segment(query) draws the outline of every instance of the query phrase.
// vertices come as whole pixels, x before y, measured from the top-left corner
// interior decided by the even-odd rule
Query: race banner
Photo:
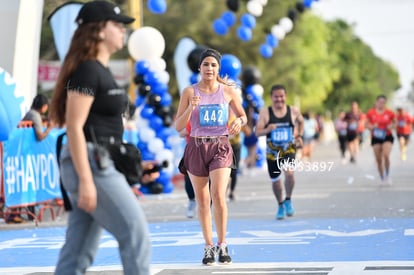
[[[37,203],[61,197],[59,178],[59,171],[56,156],[56,142],[58,135],[62,133],[65,129],[53,129],[44,140],[40,141],[36,140],[33,128],[16,128],[11,134],[8,140],[4,142],[3,167],[5,205],[9,207]]]

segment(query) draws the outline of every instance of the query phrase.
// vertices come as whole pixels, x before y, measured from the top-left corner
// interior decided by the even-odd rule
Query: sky
[[[414,0],[321,0],[313,2],[312,11],[326,20],[333,20],[339,18],[343,19],[350,24],[354,24],[355,32],[363,41],[371,47],[376,55],[389,62],[396,68],[399,73],[402,87],[396,94],[396,101],[403,101],[407,93],[411,88],[411,83],[414,79]]]

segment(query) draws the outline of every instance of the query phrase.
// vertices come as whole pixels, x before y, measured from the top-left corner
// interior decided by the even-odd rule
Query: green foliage
[[[358,101],[363,110],[371,106],[376,96],[381,93],[389,95],[399,87],[398,73],[389,64],[377,57],[367,45],[354,35],[352,27],[342,21],[325,22],[310,11],[298,12],[293,31],[280,41],[271,58],[265,59],[259,54],[259,48],[272,26],[278,23],[281,18],[287,16],[288,9],[295,9],[296,0],[268,1],[261,16],[257,17],[252,40],[244,42],[237,37],[237,28],[240,24],[240,16],[247,12],[245,2],[240,0],[240,8],[237,14],[237,22],[224,37],[215,33],[212,27],[212,22],[228,9],[224,0],[193,0],[189,1],[167,0],[168,8],[165,14],[153,14],[146,8],[147,0],[142,0],[143,26],[152,26],[162,33],[166,42],[166,48],[163,57],[167,64],[167,70],[170,75],[169,90],[177,103],[179,94],[175,78],[174,51],[180,39],[186,37],[193,39],[197,44],[215,48],[224,54],[233,54],[239,58],[243,66],[252,65],[259,69],[262,75],[261,83],[265,89],[264,98],[269,105],[269,90],[272,85],[278,82],[287,86],[289,104],[299,104],[303,110],[323,111],[328,110],[337,111],[348,107],[352,100]],[[49,26],[45,19],[41,44],[41,59],[57,59]],[[55,8],[65,1],[45,0],[44,18]],[[115,58],[128,58],[128,53],[126,49]],[[125,4],[122,9],[126,10]]]
[[[328,23],[330,30],[330,38],[328,42],[330,50],[334,55],[338,57],[335,65],[340,73],[339,77],[334,83],[333,89],[324,103],[327,108],[333,110],[336,114],[342,109],[349,109],[350,102],[354,101],[358,102],[362,110],[370,108],[374,102],[377,95],[384,94],[391,97],[393,91],[399,88],[399,79],[398,74],[392,66],[379,58],[375,56],[371,48],[364,44],[362,40],[355,36],[353,29],[343,21],[340,20]]]

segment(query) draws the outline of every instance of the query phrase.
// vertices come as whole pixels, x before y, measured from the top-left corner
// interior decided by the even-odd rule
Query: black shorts
[[[354,140],[358,137],[358,133],[356,132],[348,132],[347,135],[347,141],[350,142]]]
[[[287,168],[292,167],[296,164],[295,155],[297,154],[284,154],[283,157],[272,158],[266,157],[267,163],[267,167],[269,176],[273,182],[279,179],[281,175],[282,171],[283,168]]]
[[[389,142],[393,143],[394,142],[394,138],[392,134],[390,134],[386,136],[385,139],[380,139],[373,137],[371,137],[371,145],[379,144],[383,144],[385,142]]]
[[[405,139],[405,141],[408,141],[410,137],[410,134],[397,134],[397,136],[400,140],[401,137]]]

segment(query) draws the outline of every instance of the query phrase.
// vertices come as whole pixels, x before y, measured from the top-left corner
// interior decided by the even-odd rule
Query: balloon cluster
[[[137,95],[135,103],[137,110],[136,124],[138,129],[138,143],[137,145],[141,152],[143,161],[155,161],[158,163],[169,163],[160,172],[160,176],[156,181],[156,188],[147,188],[145,185],[141,187],[141,191],[150,193],[171,192],[173,188],[171,178],[174,171],[174,156],[168,138],[174,134],[174,129],[170,127],[173,122],[173,110],[171,106],[172,98],[168,91],[169,74],[165,71],[166,67],[166,62],[162,58],[165,48],[165,41],[161,33],[155,28],[146,26],[135,30],[131,35],[128,41],[128,49],[131,56],[135,61],[135,74],[134,81],[137,86]]]
[[[21,118],[22,118],[21,105],[24,99],[23,97],[17,97],[15,93],[16,89],[16,85],[13,79],[10,74],[0,67],[0,142],[8,139],[11,132],[18,124]]]
[[[223,35],[227,34],[228,31],[230,27],[231,27],[235,24],[236,20],[236,16],[233,12],[229,11],[226,11],[222,13],[221,17],[218,18],[214,20],[212,26],[214,31],[219,35]]]
[[[302,2],[296,2],[295,9],[291,8],[288,11],[286,16],[281,18],[278,22],[271,27],[270,33],[266,35],[266,40],[259,46],[259,51],[262,57],[267,58],[271,58],[273,54],[274,49],[278,46],[280,41],[284,39],[286,35],[292,31],[294,27],[294,23],[297,17],[297,12],[302,13],[304,12],[306,8],[311,8],[312,2],[318,0],[302,0]]]
[[[248,41],[252,39],[253,31],[256,25],[256,17],[260,17],[263,11],[263,7],[267,4],[267,0],[249,0],[246,7],[248,12],[244,13],[240,18],[240,25],[237,29],[237,35],[240,40],[244,41]],[[213,23],[213,29],[217,34],[221,35],[225,35],[228,31],[228,29],[234,25],[236,21],[236,17],[235,12],[238,12],[239,4],[238,0],[228,0],[226,3],[229,10],[224,12],[221,17],[214,20]]]
[[[166,0],[148,0],[147,5],[147,7],[150,11],[151,12],[155,14],[161,14],[165,13],[167,9],[167,5]]]
[[[267,34],[264,42],[259,47],[259,52],[262,57],[267,58],[271,58],[274,50],[278,46],[280,41],[284,39],[286,35],[292,31],[294,27],[294,22],[297,16],[297,12],[302,13],[307,9],[311,8],[313,2],[319,0],[302,0],[296,3],[295,8],[290,8],[286,16],[280,19],[277,24],[275,24],[270,28],[271,32]],[[268,0],[248,0],[246,5],[247,13],[244,13],[240,18],[241,23],[237,30],[237,35],[240,40],[244,41],[248,41],[252,39],[254,29],[256,25],[256,18],[262,15],[264,9],[267,4]],[[225,35],[228,31],[228,29],[234,25],[236,21],[236,17],[235,13],[239,10],[240,0],[227,0],[226,5],[229,10],[224,12],[221,17],[214,20],[212,26],[214,31],[219,35]]]
[[[263,108],[264,104],[263,96],[264,90],[263,86],[260,84],[261,78],[261,74],[259,70],[254,66],[250,65],[243,68],[242,75],[242,80],[244,84],[243,93],[243,106],[246,111],[246,113],[251,124],[255,126],[258,119],[259,113],[261,108]],[[265,150],[261,146],[257,146],[256,155],[256,166],[260,168],[263,164],[265,159]],[[252,137],[249,137],[250,142],[253,140]]]
[[[253,119],[257,118],[261,108],[264,106],[264,102],[263,98],[264,88],[260,83],[261,79],[261,74],[259,70],[254,66],[250,65],[251,66],[247,66],[243,69],[242,76],[242,80],[244,85],[243,94],[243,106],[246,110],[250,108],[254,111]]]

